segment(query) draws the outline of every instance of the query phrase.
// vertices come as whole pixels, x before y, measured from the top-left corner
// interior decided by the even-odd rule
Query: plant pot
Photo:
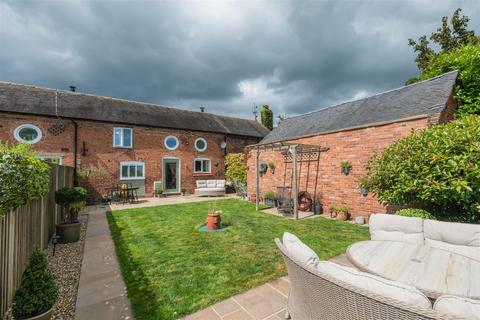
[[[43,313],[42,314],[27,318],[23,318],[22,320],[47,320],[51,319],[51,317],[53,313],[53,307]]]
[[[77,242],[79,240],[80,236],[80,229],[81,223],[79,222],[75,222],[73,223],[64,223],[56,225],[56,233],[59,237],[58,243],[63,243],[61,244]]]
[[[256,203],[256,194],[251,194],[250,197],[250,202],[255,203]]]
[[[345,221],[348,219],[348,213],[342,212],[337,212],[336,217],[338,220]]]
[[[342,173],[346,175],[348,175],[350,172],[350,168],[342,168]]]
[[[314,214],[317,215],[321,215],[323,213],[323,209],[322,205],[317,203],[313,206]]]
[[[221,227],[221,218],[220,214],[216,213],[208,213],[207,220],[207,227],[209,230],[213,230],[218,229]]]
[[[366,197],[368,195],[369,191],[367,188],[363,187],[361,187],[360,190],[361,194]]]

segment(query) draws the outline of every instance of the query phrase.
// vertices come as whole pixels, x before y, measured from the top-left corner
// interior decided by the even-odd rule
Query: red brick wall
[[[372,213],[379,213],[386,212],[386,208],[379,203],[370,193],[366,198],[360,194],[358,185],[360,177],[365,174],[364,166],[370,157],[376,152],[380,152],[394,141],[411,133],[412,129],[424,128],[428,126],[428,118],[420,119],[361,129],[331,133],[297,140],[300,143],[319,145],[330,149],[321,153],[317,186],[317,192],[322,192],[322,201],[324,213],[328,214],[329,207],[335,204],[347,204],[353,217],[358,216],[367,216]],[[274,162],[276,166],[276,174],[271,174],[269,169],[266,175],[260,178],[260,188],[261,194],[266,191],[276,191],[276,187],[284,184],[284,178],[285,166],[280,152],[265,152],[260,155],[260,163]],[[299,190],[307,190],[313,197],[315,188],[316,162],[311,162],[308,170],[308,163],[299,164],[298,170],[300,179]],[[248,157],[248,194],[255,194],[255,157],[251,151]],[[349,175],[344,175],[341,171],[341,161],[349,161],[352,165],[352,169]],[[288,164],[286,184],[290,186],[291,164]],[[307,171],[309,173],[307,187]]]
[[[96,167],[100,169],[86,181],[80,181],[85,185],[103,195],[105,189],[119,182],[120,161],[138,161],[145,162],[145,184],[147,193],[153,192],[153,181],[162,180],[162,157],[179,157],[181,164],[181,187],[187,189],[187,192],[194,192],[196,179],[224,179],[224,150],[220,148],[220,144],[225,138],[225,134],[207,133],[136,126],[119,125],[87,121],[78,121],[78,154],[77,161],[79,169],[84,168]],[[65,126],[65,131],[56,137],[48,132],[48,128],[59,121],[54,118],[25,115],[17,115],[2,113],[0,125],[0,141],[16,143],[13,134],[14,129],[19,125],[27,123],[34,124],[41,129],[43,137],[39,142],[33,145],[34,149],[43,155],[54,155],[63,157],[63,165],[73,165],[73,123],[69,120],[61,119]],[[113,127],[128,127],[133,128],[133,149],[112,147]],[[227,136],[227,151],[240,152],[246,145],[257,142],[258,140],[239,137]],[[193,174],[194,160],[197,156],[211,159],[211,174]],[[164,138],[169,135],[175,135],[180,141],[180,147],[172,152],[164,147]],[[207,139],[208,149],[204,152],[197,152],[194,146],[194,141],[200,137]],[[80,154],[84,142],[87,150],[86,155]]]

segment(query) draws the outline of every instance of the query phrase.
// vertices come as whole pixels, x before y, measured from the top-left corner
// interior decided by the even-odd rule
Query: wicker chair
[[[287,318],[290,317],[294,320],[316,320],[320,319],[324,320],[384,320],[413,319],[437,319],[446,320],[461,319],[440,313],[434,310],[420,308],[352,286],[347,283],[340,281],[309,266],[303,266],[292,257],[288,253],[279,239],[274,239],[282,254],[286,264],[291,285],[287,308]]]

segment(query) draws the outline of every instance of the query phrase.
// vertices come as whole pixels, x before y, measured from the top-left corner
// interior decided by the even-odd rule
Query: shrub
[[[228,153],[225,158],[226,172],[225,174],[227,181],[232,181],[235,179],[237,179],[243,183],[246,183],[247,177],[247,170],[245,154],[243,153]]]
[[[30,257],[28,264],[23,274],[20,286],[17,290],[13,299],[12,313],[15,319],[22,319],[35,316],[43,313],[50,309],[54,304],[58,295],[58,288],[55,281],[54,276],[51,272],[48,266],[48,261],[45,253],[39,249],[35,249]]]
[[[436,218],[431,214],[427,211],[422,209],[408,208],[406,209],[402,209],[398,210],[395,214],[400,216],[411,217],[416,217],[424,219],[436,220]]]
[[[349,210],[347,206],[345,205],[335,205],[333,207],[332,206],[333,212],[338,213],[344,213],[348,214]]]
[[[84,207],[87,195],[87,191],[81,187],[75,187],[71,188],[65,187],[60,189],[55,192],[55,201],[58,205],[62,206],[62,209],[66,209],[64,220],[66,221],[69,217],[70,222],[77,221],[76,216],[80,210]]]
[[[414,205],[429,209],[435,217],[444,220],[452,220],[468,222],[480,222],[480,117],[475,115],[469,115],[448,124],[434,126],[414,133],[399,140],[384,150],[381,155],[372,157],[366,166],[368,171],[361,184],[369,189],[385,204],[406,205]]]
[[[33,199],[38,198],[47,193],[49,189],[50,173],[50,166],[36,158],[35,154],[29,145],[19,144],[12,147],[7,146],[0,143],[0,215],[15,209]]]
[[[277,198],[275,193],[271,191],[266,191],[268,192],[264,192],[264,198],[267,199],[275,200]]]

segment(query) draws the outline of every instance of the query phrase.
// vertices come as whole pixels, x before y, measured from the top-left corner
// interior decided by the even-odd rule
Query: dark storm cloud
[[[4,1],[0,3],[0,80],[63,88],[73,83],[83,92],[195,109],[203,105],[211,112],[250,117],[252,104],[270,103],[276,113],[297,114],[342,101],[360,97],[400,86],[409,77],[416,74],[413,54],[406,41],[435,30],[442,15],[449,15],[459,6],[473,19],[470,26],[480,32],[480,21],[473,18],[480,16],[479,1],[432,1],[402,1],[237,2],[99,1]]]

